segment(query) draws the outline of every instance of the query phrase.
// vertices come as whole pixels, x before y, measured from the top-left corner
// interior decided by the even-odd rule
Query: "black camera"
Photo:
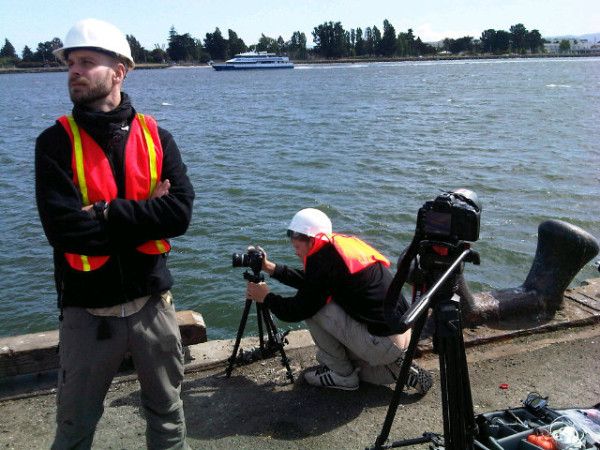
[[[258,273],[261,271],[264,257],[264,253],[261,251],[253,248],[249,248],[247,252],[243,254],[235,253],[232,254],[232,267],[249,267],[253,272]]]
[[[446,192],[438,196],[435,200],[426,202],[418,211],[417,222],[417,233],[425,239],[448,241],[454,242],[459,241],[477,241],[479,237],[481,206],[475,193],[467,189],[458,189],[454,191]]]

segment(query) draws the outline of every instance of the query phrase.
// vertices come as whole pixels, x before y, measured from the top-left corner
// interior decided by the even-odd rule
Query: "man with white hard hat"
[[[54,253],[55,278],[60,312],[60,364],[57,394],[57,429],[52,449],[91,449],[97,423],[102,415],[105,395],[126,354],[131,354],[141,387],[141,400],[147,422],[146,439],[148,448],[164,449],[187,448],[185,420],[180,393],[183,376],[183,358],[181,338],[170,291],[173,280],[166,263],[170,247],[169,239],[183,234],[190,224],[194,193],[178,148],[171,134],[158,126],[153,117],[136,112],[128,95],[121,91],[125,76],[135,66],[125,35],[113,25],[96,19],[85,19],[75,24],[67,34],[64,46],[53,52],[68,65],[68,91],[74,106],[71,114],[62,116],[36,140],[36,198],[42,225]]]
[[[295,214],[286,232],[296,253],[304,265],[303,271],[270,262],[264,254],[262,269],[279,281],[298,290],[293,297],[285,297],[271,293],[266,283],[248,283],[247,298],[266,305],[279,319],[290,322],[305,320],[317,347],[317,359],[323,366],[305,373],[304,377],[307,383],[315,386],[335,389],[352,390],[358,389],[360,380],[374,384],[385,385],[395,383],[410,339],[410,330],[402,335],[395,334],[389,327],[383,314],[384,300],[393,277],[388,268],[390,264],[386,257],[372,247],[356,237],[333,233],[331,221],[325,213],[313,208],[306,208]],[[431,374],[412,363],[407,384],[421,394],[427,393],[432,384]]]

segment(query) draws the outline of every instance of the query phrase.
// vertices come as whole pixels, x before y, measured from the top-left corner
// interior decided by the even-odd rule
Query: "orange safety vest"
[[[356,237],[335,233],[330,234],[322,234],[315,236],[315,241],[313,246],[309,252],[307,257],[319,251],[327,242],[331,243],[342,258],[348,269],[350,274],[354,274],[380,261],[386,267],[390,267],[390,261],[373,247]],[[306,258],[304,264],[306,268]]]
[[[154,118],[137,113],[133,120],[125,149],[125,198],[133,200],[148,199],[161,179],[163,151],[158,132],[158,127]],[[117,197],[118,190],[109,161],[102,149],[85,130],[79,128],[73,117],[69,115],[60,117],[58,121],[64,127],[72,143],[72,161],[73,181],[81,193],[84,207],[102,200],[109,202]],[[73,269],[81,271],[91,271],[100,268],[109,260],[109,256],[92,256],[64,253],[66,260]],[[138,251],[145,254],[156,255],[166,253],[170,250],[170,244],[166,239],[148,241],[137,247]]]

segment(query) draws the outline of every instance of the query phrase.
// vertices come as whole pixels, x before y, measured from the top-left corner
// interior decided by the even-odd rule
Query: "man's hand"
[[[261,247],[259,246],[255,246],[257,247],[250,246],[247,250],[253,249],[262,252],[263,256],[262,266],[262,270],[266,272],[270,275],[273,275],[275,268],[275,263],[274,263],[269,260],[268,260],[266,251]]]
[[[156,185],[154,190],[151,196],[150,195],[150,199],[157,198],[164,196],[169,194],[169,190],[171,186],[169,181],[170,180],[166,179],[163,181],[159,181]]]
[[[246,298],[256,301],[258,303],[263,303],[265,298],[270,291],[268,285],[264,282],[256,283],[248,282],[246,294]]]

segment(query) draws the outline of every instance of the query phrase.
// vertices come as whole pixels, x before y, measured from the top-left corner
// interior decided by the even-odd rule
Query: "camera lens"
[[[232,267],[247,267],[249,264],[248,258],[248,254],[243,254],[233,253],[232,256]]]

